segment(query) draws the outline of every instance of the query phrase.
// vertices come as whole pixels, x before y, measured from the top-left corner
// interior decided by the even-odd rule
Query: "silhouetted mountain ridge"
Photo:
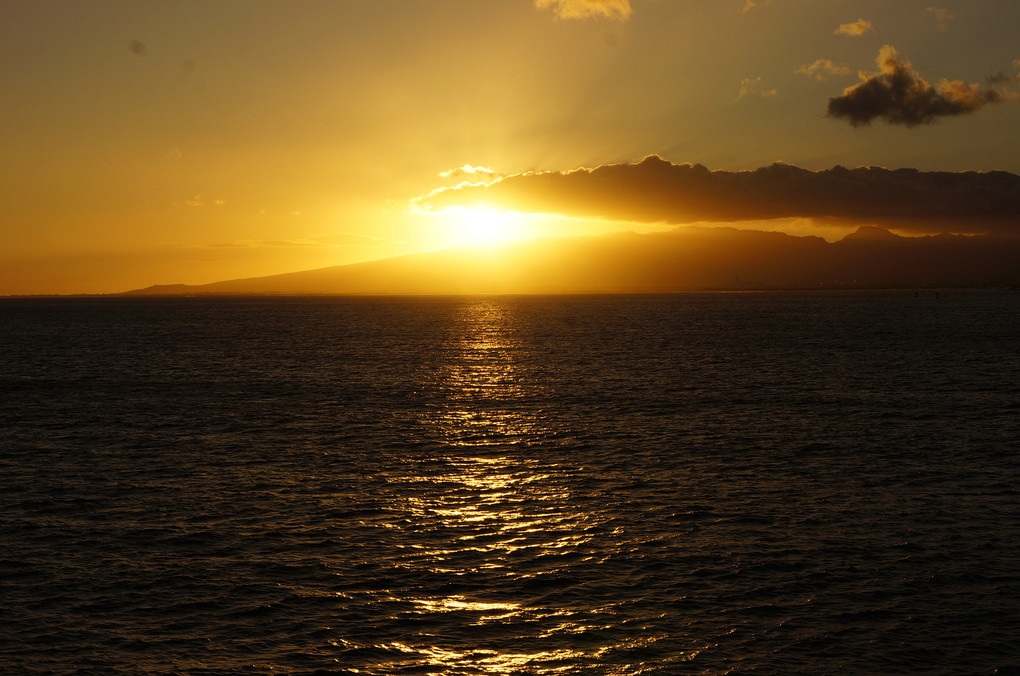
[[[865,226],[834,244],[817,237],[799,237],[777,232],[689,226],[665,232],[533,240],[505,243],[496,248],[464,247],[355,264],[201,285],[158,285],[126,293],[133,295],[449,294],[468,293],[626,293],[723,290],[963,287],[1020,287],[1020,239],[997,236],[954,236],[901,237],[879,227]]]
[[[906,239],[885,229],[875,226],[868,225],[861,226],[854,232],[844,237],[842,241],[896,241]]]

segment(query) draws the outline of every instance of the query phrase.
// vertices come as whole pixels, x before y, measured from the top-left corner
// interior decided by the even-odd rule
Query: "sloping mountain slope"
[[[606,236],[532,240],[504,244],[498,248],[463,247],[424,254],[256,278],[229,280],[210,284],[156,286],[129,292],[133,295],[342,294],[571,293],[661,292],[714,290],[916,287],[1020,287],[1020,239],[945,235],[905,238],[868,225],[838,242],[830,243],[816,237],[797,237],[780,233],[726,228],[683,227],[672,231],[641,235],[626,233]]]

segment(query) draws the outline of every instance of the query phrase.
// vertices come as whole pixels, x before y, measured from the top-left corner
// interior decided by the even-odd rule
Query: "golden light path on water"
[[[597,638],[618,620],[614,602],[578,599],[568,604],[547,601],[559,594],[543,587],[547,578],[557,585],[559,562],[597,566],[599,557],[610,555],[605,542],[591,543],[594,538],[619,540],[621,528],[608,526],[604,515],[581,510],[572,493],[569,477],[578,471],[516,452],[514,445],[555,433],[532,406],[515,406],[516,400],[541,394],[530,391],[528,370],[535,365],[519,363],[527,348],[505,303],[481,300],[464,306],[445,359],[430,377],[440,402],[426,419],[427,435],[446,447],[440,471],[417,464],[395,481],[408,482],[411,495],[403,505],[421,530],[407,535],[397,546],[404,552],[401,564],[454,581],[482,576],[494,582],[490,589],[457,589],[455,593],[402,596],[399,600],[413,604],[405,616],[440,622],[445,629],[414,633],[382,646],[393,656],[376,664],[379,674],[411,668],[427,673],[546,674],[574,672],[580,662],[595,667],[604,653],[648,646],[663,636]],[[632,668],[602,664],[598,673],[613,674],[639,673]]]

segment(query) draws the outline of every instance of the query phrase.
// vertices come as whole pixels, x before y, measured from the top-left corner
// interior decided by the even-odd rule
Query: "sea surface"
[[[525,297],[3,299],[0,314],[0,672],[14,674],[828,674],[1020,674],[1020,291],[920,291]]]

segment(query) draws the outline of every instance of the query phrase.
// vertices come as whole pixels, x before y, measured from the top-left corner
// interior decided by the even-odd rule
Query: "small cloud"
[[[219,199],[215,199],[210,202],[205,199],[200,195],[195,195],[194,197],[184,200],[184,204],[189,207],[199,208],[211,205],[221,207],[226,204],[225,200]]]
[[[946,9],[931,7],[923,9],[923,13],[934,18],[937,23],[936,28],[937,32],[944,33],[948,31],[948,22],[954,18],[952,14]]]
[[[863,19],[859,19],[858,21],[850,23],[842,24],[834,31],[834,34],[840,34],[850,36],[859,36],[872,30],[872,22]]]
[[[763,85],[761,76],[756,78],[746,78],[741,80],[740,91],[736,99],[738,101],[750,96],[760,96],[763,98],[773,98],[778,96],[778,91],[774,88],[768,89]]]
[[[147,48],[145,44],[138,40],[133,40],[129,42],[128,47],[131,52],[137,56],[143,56],[145,53]]]
[[[986,79],[989,85],[997,88],[1004,98],[1017,101],[1020,95],[1017,91],[1008,89],[1012,85],[1018,80],[1020,80],[1020,72],[1014,74],[1010,74],[1001,70],[999,73],[987,77]],[[1020,69],[1020,58],[1012,61],[1012,66],[1017,69]]]
[[[439,173],[438,176],[442,178],[475,178],[492,179],[496,177],[496,173],[491,168],[485,167],[477,167],[466,164],[461,167],[445,171]]]
[[[899,124],[911,127],[934,122],[939,117],[954,116],[976,111],[987,105],[1001,102],[1010,97],[998,89],[982,89],[977,85],[943,79],[933,86],[919,76],[908,61],[902,59],[893,47],[886,45],[881,48],[877,61],[880,71],[873,74],[861,73],[862,82],[845,90],[841,96],[830,99],[827,112],[830,117],[847,119],[854,126],[866,125],[881,117],[891,124]]]
[[[175,147],[168,151],[166,155],[166,159],[177,160],[181,159],[183,155],[179,148]]]
[[[629,0],[535,0],[535,6],[540,9],[551,8],[557,17],[563,19],[580,19],[601,17],[619,20],[627,20],[632,14],[632,9]]]
[[[754,9],[766,6],[771,3],[771,0],[745,0],[740,11],[741,14],[746,14]]]
[[[844,76],[850,74],[851,70],[844,66],[839,65],[828,59],[819,59],[810,65],[806,65],[802,66],[795,71],[795,74],[802,74],[818,81],[822,81],[832,77]]]

